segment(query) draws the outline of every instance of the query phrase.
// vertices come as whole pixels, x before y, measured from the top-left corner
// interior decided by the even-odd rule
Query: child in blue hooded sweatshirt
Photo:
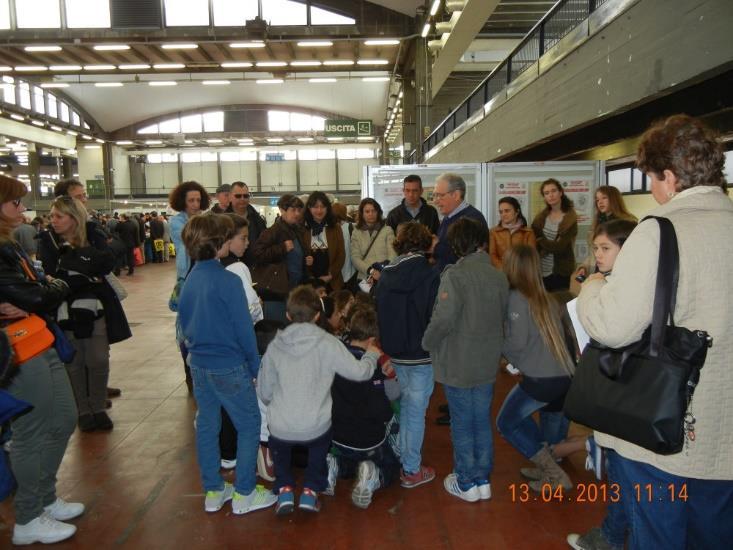
[[[243,514],[273,505],[277,497],[255,482],[256,457],[259,443],[260,417],[254,382],[258,374],[259,358],[253,326],[244,289],[240,278],[223,267],[219,260],[229,254],[229,242],[234,235],[234,224],[228,216],[216,214],[203,214],[192,217],[183,229],[182,237],[189,256],[195,264],[180,295],[178,309],[180,326],[189,352],[188,358],[198,410],[196,422],[196,442],[200,472],[205,491],[205,512],[217,512],[231,499],[233,514]],[[220,458],[219,439],[222,407],[227,411],[237,431],[237,461],[235,486],[225,483],[220,473]]]

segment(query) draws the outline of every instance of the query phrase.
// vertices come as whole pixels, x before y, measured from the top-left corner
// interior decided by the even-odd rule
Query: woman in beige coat
[[[726,193],[723,150],[715,135],[699,121],[685,115],[675,115],[649,129],[641,139],[636,164],[650,179],[652,194],[660,206],[649,213],[672,220],[677,234],[680,266],[674,321],[679,326],[707,331],[713,338],[688,414],[694,420],[693,431],[688,431],[685,450],[677,454],[659,455],[621,439],[596,432],[596,442],[609,450],[609,460],[614,462],[620,493],[630,525],[630,548],[728,548],[733,538],[733,419],[733,369],[729,366],[733,349],[733,298],[729,281],[733,266],[733,204]],[[638,341],[651,322],[660,238],[658,224],[651,220],[642,222],[632,233],[618,256],[612,273],[606,280],[602,274],[592,274],[583,285],[578,304],[578,316],[589,335],[604,345],[617,348]]]
[[[354,228],[351,238],[351,254],[352,262],[358,273],[359,281],[371,279],[377,282],[381,269],[374,269],[375,264],[385,264],[397,257],[393,244],[395,237],[393,230],[384,222],[382,209],[377,201],[371,198],[364,198],[359,205],[358,222]]]

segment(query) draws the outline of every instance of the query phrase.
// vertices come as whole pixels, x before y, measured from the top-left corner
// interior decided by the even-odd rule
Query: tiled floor
[[[105,548],[151,549],[286,548],[420,548],[563,549],[567,532],[582,530],[601,523],[604,503],[576,503],[577,490],[567,493],[565,502],[547,502],[533,495],[524,503],[513,501],[510,484],[523,482],[517,470],[528,463],[495,433],[495,468],[492,480],[493,498],[487,502],[468,504],[445,493],[441,479],[452,470],[449,428],[434,425],[438,405],[445,400],[438,387],[430,405],[424,451],[424,462],[437,468],[439,477],[432,483],[409,491],[396,486],[378,492],[369,510],[356,509],[350,502],[350,483],[341,481],[335,497],[324,497],[321,514],[296,513],[288,518],[276,518],[271,509],[239,517],[224,509],[216,514],[205,514],[198,474],[193,432],[194,400],[188,396],[174,336],[174,316],[166,306],[174,278],[174,265],[170,264],[142,266],[133,277],[121,277],[131,294],[124,304],[135,336],[129,341],[113,346],[111,384],[124,390],[122,397],[115,399],[110,414],[116,425],[111,433],[74,434],[59,474],[59,495],[86,503],[88,512],[76,522],[79,529],[73,540],[53,546],[58,549]],[[0,548],[9,548],[13,514],[9,500],[0,505]],[[595,480],[583,467],[584,455],[577,454],[565,467],[575,482],[590,484]],[[494,415],[515,379],[501,372],[495,391]]]

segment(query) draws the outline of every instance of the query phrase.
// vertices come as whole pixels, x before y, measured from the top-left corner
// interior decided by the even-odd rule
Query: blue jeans
[[[604,539],[613,546],[624,547],[628,523],[623,501],[613,502],[610,499],[607,505],[606,514],[601,528]],[[606,470],[609,484],[620,483],[619,479],[617,454],[612,449],[604,449],[606,456]]]
[[[394,365],[400,387],[401,396],[400,403],[400,449],[402,468],[405,473],[414,475],[421,467],[421,450],[424,438],[426,410],[434,388],[434,378],[432,364],[406,366],[402,365]]]
[[[467,490],[477,483],[489,480],[493,465],[493,437],[491,427],[490,411],[494,388],[493,384],[486,384],[469,388],[458,388],[444,384],[444,389],[448,402],[451,418],[451,436],[453,447],[454,470],[458,477],[458,483],[462,490]]]
[[[508,394],[500,410],[496,420],[498,431],[508,442],[527,458],[531,458],[541,450],[545,443],[554,444],[566,438],[569,422],[562,412],[548,412],[540,410],[548,404],[537,400],[524,391],[520,386],[516,385]],[[533,420],[532,416],[536,411],[540,411],[540,425]]]
[[[731,548],[733,536],[733,480],[704,480],[673,475],[647,464],[625,458],[612,451],[609,457],[616,465],[624,507],[629,523],[630,535],[629,550],[662,548],[666,550]],[[686,490],[686,501],[681,498],[682,489]]]
[[[196,422],[196,443],[200,473],[205,491],[221,490],[225,484],[220,472],[220,462],[219,435],[221,428],[221,407],[225,409],[237,431],[236,472],[235,490],[240,494],[249,494],[256,486],[255,472],[260,428],[260,414],[253,381],[246,366],[240,365],[232,368],[216,370],[190,366],[198,409]]]

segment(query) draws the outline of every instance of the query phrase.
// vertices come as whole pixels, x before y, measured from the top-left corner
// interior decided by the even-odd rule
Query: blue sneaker
[[[320,502],[316,493],[308,488],[304,488],[299,501],[299,508],[306,511],[315,512],[319,512],[321,507]]]
[[[596,443],[593,436],[589,436],[586,442],[586,449],[588,453],[585,465],[586,470],[592,470],[599,481],[603,480],[605,470],[604,449]]]
[[[293,488],[290,486],[284,486],[280,488],[277,498],[277,502],[275,510],[276,515],[281,516],[289,514],[294,511],[294,501]]]

